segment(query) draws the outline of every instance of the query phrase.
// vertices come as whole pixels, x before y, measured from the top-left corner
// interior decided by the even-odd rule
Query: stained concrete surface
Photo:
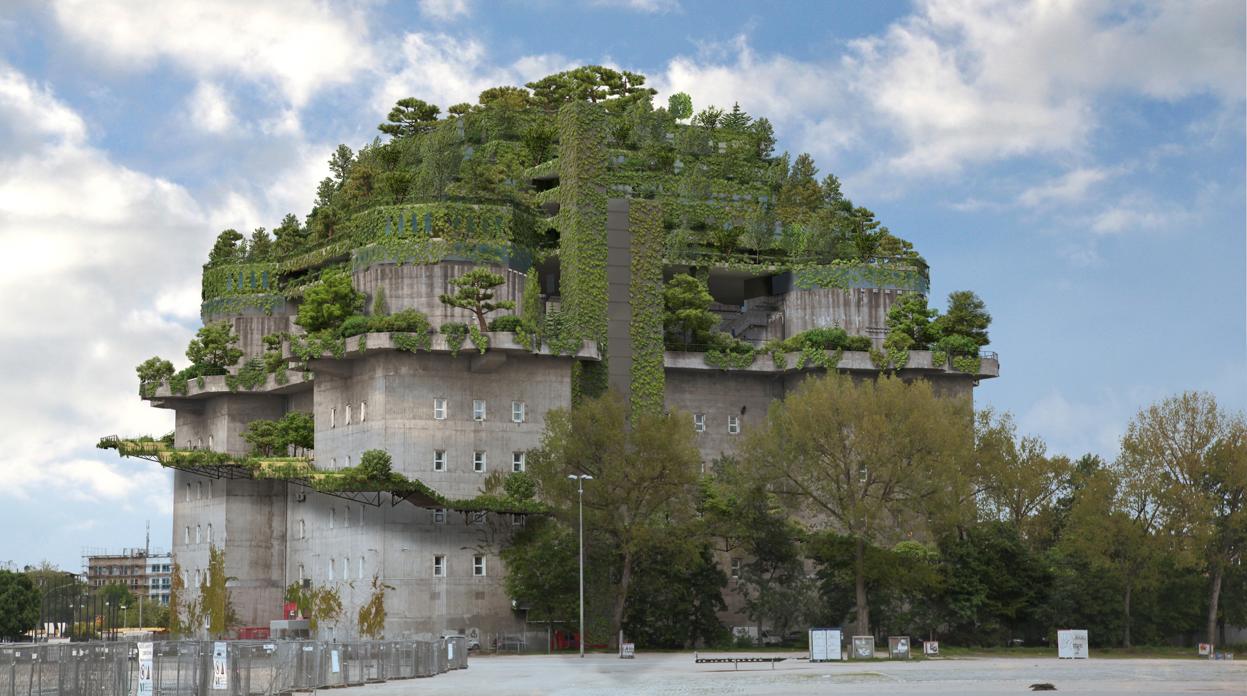
[[[1049,658],[968,658],[907,662],[874,661],[813,664],[796,658],[777,664],[774,670],[765,665],[741,665],[738,672],[729,665],[695,664],[693,653],[641,654],[631,661],[604,655],[590,655],[582,660],[574,656],[471,656],[468,670],[452,672],[430,680],[389,682],[337,691],[337,696],[388,696],[392,694],[487,694],[491,696],[577,694],[599,696],[632,694],[725,695],[834,694],[990,694],[1031,693],[1028,685],[1040,682],[1053,683],[1062,694],[1130,694],[1134,696],[1203,693],[1247,694],[1247,661],[1212,662],[1201,660],[1133,659],[1072,661]]]

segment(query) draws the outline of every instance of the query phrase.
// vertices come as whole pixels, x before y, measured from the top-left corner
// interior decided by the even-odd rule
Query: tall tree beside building
[[[940,491],[955,481],[952,472],[959,471],[970,436],[970,410],[960,401],[937,397],[927,382],[906,383],[894,378],[858,383],[847,377],[836,375],[808,379],[782,402],[772,407],[763,426],[753,432],[743,447],[748,468],[795,511],[853,538],[857,631],[869,634],[870,608],[866,587],[865,556],[867,545],[899,540],[899,531],[926,518]]]
[[[1187,392],[1152,405],[1138,412],[1123,437],[1119,465],[1125,474],[1147,486],[1158,507],[1158,521],[1171,538],[1182,541],[1187,557],[1206,572],[1209,579],[1207,626],[1207,642],[1215,643],[1222,585],[1227,569],[1247,542],[1247,427],[1241,414],[1228,414],[1220,409],[1214,396],[1207,393]]]
[[[31,578],[25,574],[0,569],[0,638],[18,640],[35,627],[39,617],[40,603],[40,593]]]

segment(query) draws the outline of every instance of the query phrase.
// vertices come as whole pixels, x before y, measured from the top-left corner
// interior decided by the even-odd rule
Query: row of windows
[[[444,420],[448,418],[449,410],[449,404],[447,398],[434,398],[433,403],[433,417],[437,420]],[[515,423],[522,423],[526,421],[526,403],[522,401],[511,401],[511,421]],[[486,400],[473,400],[472,415],[474,421],[481,422],[487,420],[488,409]],[[344,426],[350,426],[353,421],[353,410],[351,404],[347,404],[344,409]],[[337,428],[338,411],[337,407],[330,407],[329,412],[329,420],[330,428]],[[359,415],[358,422],[362,423],[366,420],[367,408],[366,402],[361,401],[359,405]]]
[[[193,543],[197,544],[206,542],[210,544],[213,543],[213,525],[209,522],[206,527],[206,537],[204,534],[204,528],[197,524],[193,529]],[[189,525],[184,528],[184,544],[188,545],[192,543],[192,529]]]
[[[205,498],[205,487],[203,481],[198,481],[194,487],[196,500]],[[192,483],[188,482],[185,485],[185,501],[189,503],[192,499]],[[213,483],[210,479],[207,483],[207,496],[210,500],[213,496]]]
[[[443,472],[448,471],[448,459],[446,450],[434,450],[431,469],[436,472]],[[482,473],[486,472],[488,465],[487,451],[478,450],[473,452],[472,463],[473,472]],[[526,453],[522,451],[514,451],[511,458],[511,472],[523,472],[526,468]]]
[[[445,398],[433,398],[433,417],[437,420],[446,420],[449,415],[449,401]],[[474,400],[472,407],[472,417],[474,421],[483,422],[488,419],[488,409],[486,400]],[[515,423],[522,423],[526,421],[526,403],[522,401],[511,401],[511,421]]]
[[[446,525],[447,509],[433,509],[432,514],[432,520],[435,525]],[[483,525],[487,520],[488,513],[484,511],[475,511],[471,513],[470,522],[475,525]],[[336,508],[330,507],[328,521],[328,529],[335,529],[338,525],[339,516]],[[345,506],[341,515],[342,527],[348,529],[351,525],[351,506]],[[297,524],[297,539],[307,539],[307,524],[305,519],[301,518]],[[518,527],[524,525],[524,514],[511,514],[512,525]],[[362,505],[359,509],[358,524],[361,528],[364,524],[364,509]]]
[[[347,404],[344,411],[345,419],[344,425],[347,426],[351,425],[353,421],[353,413],[351,404]],[[367,409],[367,402],[361,401],[359,405],[359,415],[358,422],[362,423],[366,421]],[[331,407],[329,413],[330,428],[336,428],[337,424],[337,409]]]
[[[740,423],[740,417],[737,415],[729,415],[727,418],[727,432],[732,435],[739,434],[741,430]],[[702,413],[693,413],[694,430],[698,433],[706,432],[706,414]]]
[[[336,579],[350,580],[352,565],[348,556],[342,559],[341,565],[338,564],[336,559],[329,559],[327,569],[327,578],[330,582]],[[448,564],[446,555],[433,555],[432,572],[433,577],[447,577]],[[472,565],[472,576],[477,577],[487,577],[487,558],[483,555],[478,554],[473,556]],[[363,579],[365,575],[365,560],[362,556],[357,559],[355,579]],[[298,568],[299,579],[306,578],[305,566],[301,563]],[[200,578],[199,571],[195,571],[197,584]]]
[[[447,450],[438,449],[433,451],[432,464],[432,471],[437,472],[445,472],[449,470]],[[487,452],[482,450],[473,451],[472,464],[472,470],[477,473],[486,473],[488,466],[488,459]],[[526,468],[526,453],[522,451],[514,451],[511,457],[511,472],[523,472]],[[345,467],[352,467],[352,459],[349,454],[345,459]],[[331,458],[330,468],[337,469],[337,458]]]

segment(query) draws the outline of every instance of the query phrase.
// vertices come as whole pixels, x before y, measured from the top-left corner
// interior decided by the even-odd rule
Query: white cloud
[[[116,164],[84,141],[82,119],[57,99],[50,89],[36,85],[9,66],[0,65],[6,92],[29,98],[0,100],[0,123],[8,123],[29,112],[57,114],[58,127],[28,133],[14,146],[0,152],[0,286],[0,346],[5,363],[0,390],[11,397],[0,402],[6,464],[0,468],[0,498],[27,496],[50,488],[122,500],[135,482],[168,497],[164,473],[156,467],[120,461],[104,453],[94,459],[83,455],[102,434],[136,432],[162,433],[172,428],[171,414],[145,406],[137,397],[132,366],[156,352],[179,361],[190,332],[183,322],[191,313],[187,287],[211,238],[203,207],[181,186]]]
[[[349,82],[360,71],[372,68],[374,58],[363,11],[354,3],[327,3],[310,0],[284,0],[280,2],[251,2],[243,0],[203,0],[193,3],[135,3],[122,0],[55,0],[54,17],[75,46],[92,51],[115,63],[134,69],[150,69],[154,60],[168,59],[198,77],[237,76],[275,86],[286,101],[299,108],[322,87]]]
[[[444,110],[451,105],[462,102],[475,103],[480,92],[492,86],[521,84],[573,66],[567,59],[556,54],[543,54],[524,56],[507,65],[492,64],[486,46],[475,38],[426,33],[409,33],[403,37],[401,49],[402,61],[398,70],[383,81],[376,93],[374,103],[381,113],[386,113],[398,99],[413,96],[438,105]]]
[[[0,141],[11,154],[14,148],[49,138],[67,144],[80,143],[86,136],[86,124],[76,113],[53,99],[48,89],[30,81],[18,71],[0,62]]]
[[[614,7],[651,14],[663,14],[680,11],[682,8],[679,0],[591,0],[590,5],[601,7]]]
[[[1243,9],[1240,3],[1167,3],[1119,12],[1105,2],[1050,3],[955,0],[922,3],[916,13],[892,24],[884,32],[851,42],[845,55],[803,62],[780,55],[758,56],[743,35],[730,42],[702,46],[699,55],[676,57],[655,81],[664,97],[675,90],[690,93],[698,109],[708,104],[725,106],[738,99],[745,110],[772,118],[785,141],[825,161],[843,151],[858,150],[875,164],[854,178],[877,188],[900,177],[930,176],[957,171],[968,164],[1000,161],[1018,157],[1083,154],[1103,119],[1106,101],[1118,93],[1170,100],[1205,94],[1234,105],[1243,101],[1244,65]]]
[[[206,132],[216,134],[224,133],[237,127],[236,119],[231,109],[227,95],[218,85],[207,81],[201,81],[192,94],[188,97],[187,110],[190,121],[196,127]]]
[[[1047,443],[1050,452],[1076,458],[1087,452],[1098,454],[1111,462],[1116,456],[1120,438],[1138,401],[1124,399],[1112,393],[1101,393],[1094,401],[1084,403],[1072,401],[1061,392],[1054,389],[1041,397],[1018,418],[1019,431],[1040,434]]]
[[[427,18],[440,21],[448,21],[471,15],[471,3],[467,0],[419,0],[419,7],[421,14]]]
[[[1026,189],[1018,196],[1018,202],[1024,206],[1033,207],[1052,202],[1070,202],[1084,199],[1093,187],[1111,177],[1111,172],[1103,168],[1090,167],[1074,169],[1055,179]]]

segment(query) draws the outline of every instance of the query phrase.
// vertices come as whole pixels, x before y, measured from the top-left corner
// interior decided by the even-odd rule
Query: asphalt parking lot
[[[387,696],[391,694],[478,694],[491,696],[565,694],[613,696],[627,694],[726,695],[833,694],[989,694],[1030,693],[1031,683],[1050,683],[1066,694],[1130,694],[1134,696],[1206,693],[1247,694],[1247,661],[1217,661],[1158,659],[1069,660],[1003,657],[963,658],[904,662],[878,661],[811,664],[798,652],[775,666],[741,664],[738,671],[731,665],[695,664],[693,653],[641,653],[633,660],[622,660],[612,655],[590,655],[582,660],[573,656],[471,656],[468,670],[455,671],[417,682],[401,681],[337,690],[338,696]],[[765,657],[783,656],[768,652]]]

